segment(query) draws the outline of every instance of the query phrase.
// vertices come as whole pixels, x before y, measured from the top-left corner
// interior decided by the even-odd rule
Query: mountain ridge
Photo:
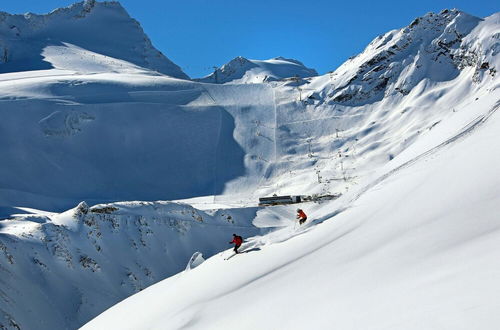
[[[217,83],[221,84],[228,83],[261,83],[296,77],[302,78],[317,76],[316,70],[305,67],[303,63],[297,60],[281,57],[277,57],[267,60],[250,60],[242,56],[238,56],[214,71],[213,73],[202,78],[194,79],[197,81],[207,83]]]
[[[475,66],[479,69],[484,61],[481,57],[486,57],[489,50],[485,50],[472,56],[463,52],[461,46],[464,38],[484,20],[454,9],[444,10],[437,14],[431,12],[416,19],[407,26],[397,30],[393,30],[376,38],[358,55],[351,58],[330,74],[332,87],[325,91],[328,95],[327,102],[352,105],[375,102],[386,96],[394,93],[407,94],[425,78],[435,81],[442,81],[451,80],[457,76],[462,69],[468,66]],[[473,57],[477,58],[474,62],[469,61]]]
[[[48,46],[61,46],[65,43],[69,43],[99,54],[127,61],[142,67],[174,77],[185,79],[190,79],[180,68],[168,59],[152,45],[151,41],[145,34],[139,23],[129,15],[119,2],[99,2],[92,0],[82,1],[67,7],[56,9],[47,14],[42,15],[29,13],[12,15],[4,12],[0,13],[0,35],[4,36],[0,41],[0,71],[4,73],[32,70],[49,69],[53,67],[50,62],[45,62],[41,55],[44,48]],[[106,28],[107,24],[114,25],[115,29]]]

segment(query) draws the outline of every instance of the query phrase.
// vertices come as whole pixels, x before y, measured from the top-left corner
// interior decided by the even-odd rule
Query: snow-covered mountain
[[[405,95],[420,90],[426,82],[436,82],[453,81],[468,67],[475,67],[474,80],[485,74],[495,75],[497,69],[489,63],[497,61],[497,47],[495,42],[490,40],[497,38],[495,32],[485,27],[480,35],[470,33],[483,20],[454,9],[444,10],[438,14],[430,13],[416,19],[408,26],[399,30],[394,30],[378,37],[370,43],[362,53],[350,59],[329,76],[328,86],[323,91],[324,101],[333,104],[337,103],[356,105],[372,103],[397,94]],[[495,15],[489,18],[491,26],[498,19]]]
[[[89,324],[88,328],[224,328],[236,323],[245,328],[277,328],[300,329],[312,325],[324,328],[399,328],[471,327],[479,317],[487,330],[498,321],[493,313],[500,305],[493,275],[499,273],[494,253],[498,248],[498,173],[499,163],[495,133],[498,129],[500,13],[482,19],[454,10],[422,16],[403,29],[390,32],[374,40],[364,51],[331,73],[315,77],[293,73],[308,69],[292,60],[246,61],[227,68],[227,81],[190,81],[163,76],[142,64],[120,56],[114,57],[88,45],[61,39],[61,44],[43,46],[40,53],[52,64],[42,70],[0,73],[0,99],[2,106],[0,138],[0,220],[1,326],[44,329],[78,327],[121,299],[185,268],[194,252],[202,252],[206,258],[223,250],[233,232],[243,233],[247,253],[224,262],[220,254],[123,302]],[[302,206],[313,222],[302,230],[294,230],[294,207],[256,208],[257,197],[273,194],[342,195],[339,200]],[[469,299],[449,298],[458,286]],[[88,2],[94,10],[118,4]],[[151,202],[118,202],[86,207],[85,200],[89,205],[124,200],[145,200]],[[231,305],[235,316],[221,315]],[[31,207],[52,211],[71,210],[64,213],[42,212]],[[260,81],[263,71],[274,77]],[[184,199],[181,203],[156,200]],[[475,279],[485,285],[477,290]],[[460,322],[454,323],[453,316],[460,315]],[[236,298],[245,305],[231,303]]]
[[[57,9],[48,14],[40,15],[29,13],[22,15],[13,15],[0,11],[0,73],[15,72],[55,68],[72,70],[84,73],[97,67],[101,70],[109,71],[109,66],[126,66],[126,62],[171,76],[184,79],[189,78],[179,67],[165,57],[162,53],[155,49],[137,21],[131,18],[122,6],[117,2],[97,2],[93,0],[87,0],[65,8]],[[78,61],[78,57],[85,57]]]
[[[60,214],[48,213],[17,217],[11,220],[1,221],[0,240],[2,284],[2,302],[0,310],[0,324],[9,329],[18,326],[23,329],[74,329],[117,302],[165,278],[185,269],[193,252],[200,251],[207,257],[214,254],[227,246],[227,242],[235,230],[248,237],[257,234],[259,230],[246,221],[255,217],[256,208],[227,210],[208,213],[184,204],[165,202],[134,202],[97,205],[89,208],[83,201],[75,208]]]
[[[217,83],[221,84],[226,83],[238,84],[259,83],[280,80],[286,78],[290,78],[294,77],[299,78],[313,77],[318,75],[315,70],[305,67],[300,61],[279,57],[267,60],[251,60],[238,56],[220,68],[218,68],[211,74],[203,78],[195,80],[208,83]]]

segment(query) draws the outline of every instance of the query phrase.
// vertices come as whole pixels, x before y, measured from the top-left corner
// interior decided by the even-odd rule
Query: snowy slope
[[[280,80],[286,78],[296,77],[303,78],[317,76],[317,72],[313,69],[307,68],[300,62],[296,60],[279,57],[267,60],[250,60],[240,56],[235,58],[220,68],[218,68],[211,74],[203,78],[195,80],[208,83],[229,83],[238,84],[259,83]]]
[[[474,27],[450,52],[457,61],[471,60],[466,66],[443,66],[442,76],[425,76],[407,93],[390,93],[391,84],[348,100],[327,100],[325,91],[339,89],[330,83],[328,76],[311,80],[309,91],[290,84],[288,88],[297,92],[295,101],[286,98],[286,84],[277,91],[277,121],[297,117],[295,122],[280,121],[281,143],[276,145],[275,157],[281,161],[269,166],[268,180],[284,191],[303,191],[307,181],[297,174],[306,163],[298,157],[305,154],[318,177],[342,161],[338,173],[345,175],[340,184],[333,179],[323,185],[328,189],[342,184],[347,188],[340,200],[318,205],[304,205],[311,218],[323,224],[295,232],[292,221],[284,228],[267,235],[250,238],[246,248],[249,252],[226,261],[216,256],[208,260],[190,273],[181,273],[145,290],[107,311],[84,327],[91,330],[106,327],[133,329],[138,327],[156,329],[221,329],[239,325],[245,329],[302,329],[306,328],[377,329],[468,329],[472,328],[495,329],[500,320],[496,311],[500,306],[497,278],[500,270],[496,262],[499,245],[500,225],[496,216],[500,210],[499,172],[500,162],[496,133],[500,124],[499,82],[496,74],[499,24],[497,14],[482,21],[468,17]],[[293,217],[295,206],[259,211],[254,224],[283,224]],[[443,12],[438,27],[446,31],[462,13],[454,12],[455,18]],[[324,157],[327,144],[333,142],[332,157]],[[428,59],[421,66],[433,67],[434,63]],[[367,105],[380,97],[382,101]],[[340,112],[331,116],[332,108]]]
[[[390,42],[398,44],[411,36],[416,39],[390,57],[383,59],[384,47],[392,48],[391,43],[379,45],[377,39],[369,45],[365,51],[330,74],[297,82],[275,83],[276,123],[275,139],[276,143],[275,162],[268,165],[267,176],[258,188],[256,195],[276,193],[326,193],[345,192],[359,185],[379,167],[393,160],[414,143],[433,135],[434,131],[461,112],[466,111],[471,119],[475,114],[470,110],[473,103],[494,91],[498,85],[497,69],[500,65],[498,54],[499,13],[482,20],[458,11],[445,11],[440,14],[428,14],[420,21],[432,16],[431,22],[390,32],[397,35]],[[434,47],[449,33],[456,37],[458,31],[471,31],[454,42],[445,55],[441,54],[444,50]],[[416,84],[405,93],[396,91],[401,80],[411,81]],[[418,59],[415,69],[410,73],[406,70]],[[381,79],[387,82],[384,86],[376,87]],[[496,100],[492,99],[486,108],[492,107]],[[361,78],[364,71],[367,79]],[[293,183],[292,178],[302,183]]]
[[[60,74],[56,76],[24,74],[5,74],[0,77],[0,96],[4,121],[0,124],[2,140],[11,142],[0,146],[5,161],[0,164],[0,175],[3,181],[0,191],[0,205],[23,206],[54,210],[68,209],[84,199],[90,203],[136,199],[146,200],[173,199],[219,194],[223,193],[226,182],[245,175],[246,171],[255,167],[248,149],[256,143],[246,133],[256,125],[245,121],[250,118],[271,120],[274,107],[272,90],[266,86],[255,85],[248,88],[220,88],[213,86],[210,91],[201,84],[144,74],[102,73],[87,75]],[[254,180],[264,170],[256,165],[257,174],[248,176]],[[18,140],[19,126],[23,128],[23,138]],[[259,109],[254,114],[250,109]],[[240,125],[235,134],[235,125]],[[11,174],[14,168],[17,175]]]
[[[390,174],[352,203],[346,198],[337,202],[309,207],[311,218],[325,220],[322,224],[296,232],[289,227],[265,236],[254,238],[249,252],[225,261],[216,255],[189,273],[181,273],[153,286],[115,306],[88,324],[82,329],[182,329],[226,329],[238,324],[243,329],[296,329],[317,328],[362,329],[496,329],[500,321],[497,311],[500,307],[498,279],[500,267],[497,261],[500,244],[500,223],[497,218],[500,202],[500,155],[491,151],[500,149],[497,136],[500,119],[499,103],[473,128],[457,129],[446,143],[398,171],[381,171]],[[289,207],[288,213],[291,217],[294,211]]]
[[[188,79],[179,67],[166,58],[162,53],[155,49],[137,21],[131,18],[122,6],[117,2],[97,2],[93,0],[89,0],[72,5],[71,7],[57,9],[46,15],[40,15],[29,13],[22,15],[13,15],[0,11],[0,73],[57,68],[61,68],[61,62],[71,55],[63,53],[73,51],[64,49],[70,44],[87,51],[88,61],[100,64],[118,59],[155,71],[174,77]],[[64,63],[63,68],[78,71],[83,69],[73,61]],[[52,48],[51,54],[58,53],[58,60],[53,61],[51,57],[44,54],[47,48]]]
[[[243,77],[261,77],[261,73],[245,69],[228,84],[215,84],[164,77],[150,67],[131,58],[107,54],[98,48],[71,40],[44,46],[40,54],[50,66],[0,74],[0,155],[0,271],[2,275],[1,326],[31,328],[78,327],[116,302],[184,268],[194,252],[201,251],[207,257],[223,249],[234,231],[248,237],[259,233],[261,228],[285,227],[271,234],[248,239],[249,253],[221,264],[220,256],[159,285],[183,294],[178,307],[154,288],[143,293],[165,299],[165,309],[138,309],[138,314],[118,306],[94,324],[110,326],[112,317],[127,320],[122,311],[152,327],[163,327],[163,316],[172,320],[173,329],[188,321],[201,328],[224,321],[212,308],[224,310],[233,289],[243,293],[251,308],[267,317],[257,299],[270,301],[267,312],[300,325],[294,314],[297,300],[311,283],[298,281],[312,275],[316,294],[327,289],[362,308],[363,313],[371,313],[370,301],[378,301],[388,292],[410,305],[392,289],[374,294],[364,305],[347,291],[349,278],[366,274],[382,260],[381,273],[404,271],[405,256],[415,240],[430,239],[429,257],[444,251],[437,242],[455,244],[447,229],[457,224],[457,234],[469,239],[475,236],[463,214],[468,208],[463,201],[465,192],[478,191],[474,208],[480,216],[477,231],[490,231],[497,193],[486,177],[495,177],[498,160],[483,149],[498,147],[491,140],[491,125],[498,127],[496,111],[500,97],[498,74],[499,13],[482,20],[458,11],[445,11],[439,14],[428,14],[407,27],[376,39],[364,52],[328,75],[290,80],[277,70],[295,62],[276,58],[276,66],[259,66],[276,75],[276,80],[236,81]],[[314,220],[332,220],[298,233],[291,230],[294,208],[255,209],[257,198],[268,194],[340,194],[344,197],[331,203],[303,205]],[[127,200],[160,200],[184,199],[182,205],[168,202],[125,202],[93,207],[85,214],[74,215],[75,209],[59,214],[85,200],[89,205]],[[89,2],[54,12],[67,13],[89,4],[95,13],[118,4]],[[432,173],[459,177],[452,192],[442,193],[443,181]],[[310,301],[304,312],[321,322],[315,311],[330,305]],[[260,291],[275,285],[282,307]],[[367,295],[360,289],[377,290],[369,278],[360,278],[358,295]],[[342,234],[342,244],[340,249],[320,248]],[[380,242],[386,242],[390,252],[373,259]],[[400,313],[394,323],[417,319],[410,314]],[[472,288],[461,274],[454,276],[466,291]],[[283,282],[267,279],[290,276],[280,272],[289,269],[295,274]],[[493,303],[477,309],[490,324],[488,309]],[[441,282],[426,285],[440,297]],[[224,277],[234,271],[234,263],[242,263],[235,278]],[[205,275],[216,275],[221,281],[206,283]],[[407,265],[418,264],[420,254],[413,254]],[[338,268],[345,269],[337,283],[328,280],[338,274]],[[147,304],[145,299],[133,297],[130,304]],[[456,257],[463,247],[458,244],[449,251]],[[433,191],[438,191],[441,203],[433,203]],[[437,298],[451,311],[454,304]],[[481,163],[481,170],[462,171]],[[474,159],[463,160],[475,148]],[[184,284],[200,289],[187,292]],[[486,182],[479,191],[474,182]],[[215,210],[230,205],[236,210]],[[477,314],[463,314],[466,321]],[[430,266],[429,272],[439,272],[439,268]],[[190,316],[199,314],[201,324]],[[325,265],[332,252],[334,261]],[[383,275],[372,279],[384,282]],[[177,307],[184,313],[174,316]],[[246,320],[251,329],[255,320]],[[198,213],[205,221],[198,224]],[[453,218],[444,215],[453,210]],[[467,255],[478,253],[472,248]]]
[[[208,257],[225,248],[235,230],[247,236],[255,235],[260,231],[250,223],[257,209],[250,208],[203,212],[185,204],[165,202],[123,202],[97,205],[89,208],[84,202],[75,208],[60,214],[46,214],[18,215],[9,220],[0,222],[0,264],[2,299],[0,311],[0,324],[10,329],[17,325],[24,329],[75,329],[117,302],[164,278],[184,270],[192,254],[197,251]]]
[[[353,62],[349,61],[333,73],[318,77],[256,84],[208,84],[170,79],[118,59],[108,61],[78,46],[69,44],[45,48],[44,54],[61,69],[1,74],[0,79],[0,97],[4,121],[0,123],[2,140],[11,142],[0,146],[5,159],[0,165],[0,205],[33,207],[57,211],[72,207],[83,199],[91,204],[124,200],[178,199],[211,195],[254,201],[264,194],[323,194],[344,192],[359,183],[359,179],[394,158],[413,143],[493,88],[496,82],[498,15],[482,20],[457,11],[426,15],[433,18],[430,22],[402,29],[391,40],[381,46],[375,41]],[[435,59],[443,50],[435,47],[448,34],[456,36],[457,31],[471,31],[450,46],[441,75],[446,78],[422,75],[422,72],[437,72]],[[376,65],[379,53],[414,36],[426,36],[417,48],[408,46]],[[406,93],[395,92],[400,79],[413,81],[417,84]],[[391,70],[407,64],[403,58],[417,60],[419,71]],[[351,99],[337,97],[360,88],[367,91]],[[385,88],[375,88],[371,80],[381,80],[380,75],[388,76]],[[378,75],[365,81],[351,76],[360,76],[360,70]],[[80,72],[69,71],[68,67],[81,67]],[[23,127],[23,139],[18,139],[19,127]],[[290,178],[296,178],[301,184],[294,183]]]

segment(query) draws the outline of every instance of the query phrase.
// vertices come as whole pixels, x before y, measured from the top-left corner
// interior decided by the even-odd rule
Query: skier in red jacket
[[[297,219],[299,219],[299,224],[302,225],[307,219],[307,215],[302,211],[304,210],[298,209],[297,210]]]
[[[234,252],[239,254],[238,249],[241,245],[243,241],[243,239],[242,237],[235,234],[233,234],[233,240],[230,242],[228,243],[230,244],[234,243],[235,244],[234,248]]]

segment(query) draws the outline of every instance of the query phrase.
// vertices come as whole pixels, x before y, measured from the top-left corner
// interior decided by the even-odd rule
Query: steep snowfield
[[[243,57],[239,56],[229,62],[221,67],[216,69],[213,73],[203,78],[195,80],[208,83],[227,83],[238,84],[259,83],[280,80],[286,78],[296,77],[303,78],[317,76],[317,72],[313,69],[307,68],[300,62],[296,60],[279,57],[267,60],[250,60]]]
[[[237,231],[249,237],[261,232],[246,220],[255,217],[256,208],[224,210],[209,212],[200,211],[188,205],[168,202],[124,202],[98,205],[89,208],[84,202],[75,208],[60,214],[44,214],[18,215],[11,219],[0,222],[0,246],[2,282],[2,307],[0,313],[2,326],[14,328],[16,324],[23,329],[75,329],[110,306],[156,282],[183,270],[194,252],[199,251],[206,257],[211,256],[227,246],[232,234]]]
[[[160,52],[154,48],[137,21],[131,18],[122,6],[117,2],[97,2],[93,0],[88,0],[74,4],[70,7],[57,9],[46,15],[40,15],[29,13],[22,15],[13,15],[0,11],[0,72],[18,72],[32,70],[42,70],[57,67],[63,58],[67,58],[71,54],[63,54],[75,49],[63,50],[69,44],[75,45],[87,51],[88,60],[98,65],[104,63],[102,56],[110,58],[104,61],[113,61],[113,59],[120,59],[148,69],[156,71],[174,77],[185,79],[189,78],[180,68],[169,60]],[[59,49],[58,61],[53,62],[50,57],[44,56],[44,51],[47,47]],[[71,70],[78,71],[79,67],[73,59],[65,63],[70,65]],[[100,54],[93,57],[92,53]]]
[[[310,224],[306,229],[293,232],[291,220],[289,227],[265,236],[252,238],[247,252],[225,261],[219,256],[212,257],[192,271],[179,274],[151,287],[115,306],[88,324],[82,329],[226,329],[238,324],[241,329],[302,329],[311,328],[368,329],[496,329],[500,321],[500,298],[498,252],[500,245],[500,223],[498,219],[500,200],[500,158],[497,134],[500,122],[499,103],[478,125],[457,129],[447,142],[410,165],[389,173],[384,179],[365,192],[352,204],[348,198],[322,205],[305,205],[312,219],[326,219],[319,225]],[[294,211],[290,207],[287,214],[292,217]]]
[[[301,329],[313,327],[351,329],[411,329],[470,328],[495,329],[500,320],[496,311],[500,307],[498,277],[500,270],[497,262],[500,231],[500,224],[496,216],[500,210],[499,144],[496,137],[500,121],[498,113],[500,94],[495,70],[498,66],[498,14],[481,21],[469,17],[477,25],[462,43],[483,43],[482,54],[472,46],[466,50],[471,52],[462,58],[474,58],[476,65],[451,75],[444,81],[423,77],[410,92],[390,97],[391,83],[375,92],[384,94],[380,103],[365,105],[366,99],[356,99],[363,107],[334,105],[334,109],[342,109],[334,125],[325,120],[322,93],[330,86],[313,89],[307,98],[299,93],[293,104],[278,95],[277,114],[289,120],[296,114],[296,122],[281,122],[279,133],[289,138],[296,126],[308,126],[312,144],[303,146],[320,177],[328,168],[317,155],[326,146],[316,142],[329,133],[339,154],[355,149],[358,167],[349,171],[357,178],[343,180],[347,188],[342,198],[330,203],[303,206],[315,221],[303,230],[294,230],[292,220],[295,207],[267,209],[258,212],[254,224],[264,226],[271,223],[286,227],[266,235],[250,238],[243,254],[226,261],[220,256],[210,258],[193,271],[179,274],[147,289],[112,308],[88,324],[84,328],[220,329],[232,327],[236,324],[245,329]],[[288,191],[304,189],[304,180],[291,172],[305,163],[293,164],[302,153],[287,152],[283,147],[297,148],[302,138],[299,127],[294,143],[282,138],[274,156],[285,164],[280,168],[279,161],[269,166],[275,171],[268,181],[285,186]],[[331,77],[318,77],[310,86],[320,85]],[[425,61],[421,66],[433,67],[434,63]],[[318,112],[313,115],[307,113],[311,106]],[[456,18],[447,18],[445,11],[442,17],[454,23]],[[284,84],[277,92],[287,91]]]
[[[0,146],[5,159],[0,165],[0,172],[3,182],[0,192],[0,204],[56,210],[72,207],[82,200],[92,203],[136,199],[146,200],[171,199],[223,194],[225,183],[238,178],[255,182],[262,176],[265,169],[252,151],[269,160],[275,143],[250,135],[256,131],[256,122],[271,123],[274,117],[273,93],[271,87],[262,85],[222,87],[217,85],[205,86],[201,84],[144,74],[100,73],[85,75],[38,75],[26,74],[5,74],[0,81],[3,119],[0,136],[9,143]],[[23,128],[23,138],[18,140],[19,126]],[[17,175],[11,175],[13,168]]]
[[[375,323],[380,329],[424,325],[420,328],[454,327],[459,316],[470,327],[473,318],[481,316],[486,328],[497,322],[488,309],[499,307],[495,299],[480,288],[474,293],[473,277],[498,294],[488,275],[499,273],[493,259],[498,197],[498,145],[491,134],[498,126],[500,13],[481,20],[456,10],[426,15],[405,28],[377,37],[364,52],[328,75],[314,77],[298,62],[279,58],[258,63],[256,71],[243,65],[227,71],[229,84],[214,84],[186,80],[164,59],[139,61],[153,48],[128,49],[126,45],[144,45],[134,38],[150,41],[117,3],[86,2],[42,16],[1,15],[0,24],[13,20],[52,28],[31,36],[40,58],[28,60],[13,50],[28,50],[27,38],[8,46],[8,62],[0,65],[0,137],[0,273],[1,279],[0,328],[76,328],[120,300],[180,271],[193,259],[188,271],[159,284],[103,314],[88,326],[120,328],[125,324],[158,327],[226,328],[230,308],[246,328],[304,328],[305,319],[314,325],[338,324],[340,328],[363,328]],[[331,203],[304,204],[305,211],[321,226],[293,230],[294,207],[255,208],[258,197],[273,194],[344,194]],[[104,39],[124,31],[131,35],[125,46],[83,38],[82,27],[92,24],[96,29],[115,16],[125,25],[102,33]],[[234,231],[248,237],[247,253],[225,261],[218,255],[202,263],[197,251],[208,257],[224,249]],[[43,38],[61,25],[66,37],[48,45]],[[464,294],[457,298],[445,292],[460,287]],[[182,199],[182,203],[157,201]],[[139,199],[147,202],[118,202]]]

